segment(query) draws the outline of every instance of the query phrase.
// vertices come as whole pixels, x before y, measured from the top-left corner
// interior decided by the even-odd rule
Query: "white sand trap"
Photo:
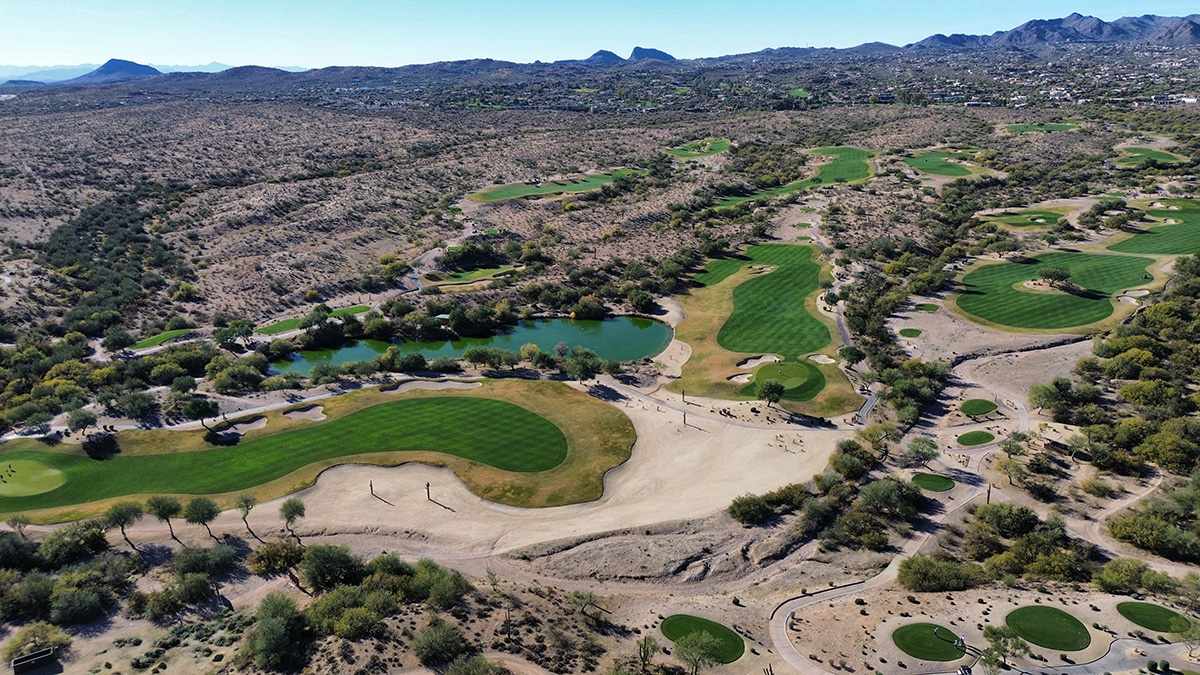
[[[753,376],[749,373],[743,373],[730,376],[727,379],[730,381],[740,383],[749,383]]]
[[[1150,208],[1161,209],[1166,208],[1166,206],[1161,202],[1153,202],[1150,206]]]
[[[428,381],[419,380],[404,382],[391,389],[384,390],[384,393],[397,394],[415,390],[432,390],[455,389],[464,390],[477,388],[483,385],[479,382],[437,381]]]
[[[293,419],[301,419],[313,421],[321,421],[327,418],[323,411],[323,406],[317,405],[311,405],[302,408],[285,412],[284,416]]]
[[[1126,291],[1124,295],[1132,297],[1143,297],[1149,295],[1150,291],[1146,289],[1140,289],[1138,290],[1134,290]]]
[[[1172,225],[1179,224],[1181,221],[1178,220],[1173,218],[1169,218],[1164,221],[1166,223],[1164,224]]]
[[[764,363],[774,363],[779,361],[779,358],[773,355],[763,355],[741,361],[736,365],[742,369],[752,369]]]
[[[835,359],[832,358],[827,355],[823,354],[813,354],[808,356],[808,359],[817,363],[824,364],[831,364],[835,363]]]
[[[1135,306],[1140,304],[1136,298],[1125,296],[1121,296],[1117,299],[1120,303],[1128,305],[1133,305]]]
[[[217,432],[221,436],[240,436],[251,430],[265,428],[268,422],[265,417],[260,417],[251,421],[235,423]]]

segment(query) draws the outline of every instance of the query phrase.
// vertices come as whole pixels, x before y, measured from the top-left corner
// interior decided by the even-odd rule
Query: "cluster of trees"
[[[1116,538],[1172,560],[1191,563],[1200,562],[1200,519],[1196,516],[1200,511],[1200,469],[1183,484],[1164,491],[1163,496],[1145,500],[1135,509],[1108,520],[1109,533]]]

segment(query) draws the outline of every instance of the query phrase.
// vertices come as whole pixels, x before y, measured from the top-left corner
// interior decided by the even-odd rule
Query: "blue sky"
[[[480,57],[526,62],[584,57],[601,48],[626,56],[634,46],[657,47],[682,58],[749,52],[768,47],[795,46],[845,47],[873,40],[903,45],[934,33],[986,33],[1011,28],[1031,18],[1056,18],[1077,11],[1109,20],[1130,14],[1186,15],[1200,10],[1196,2],[1119,0],[986,2],[973,0],[457,0],[0,0],[0,65],[53,65],[101,62],[112,57],[166,65],[220,62],[235,65],[303,66],[362,65],[390,66]]]

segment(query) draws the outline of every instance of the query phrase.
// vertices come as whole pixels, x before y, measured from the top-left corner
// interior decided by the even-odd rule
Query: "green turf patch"
[[[949,160],[970,161],[975,156],[971,153],[958,151],[927,151],[903,159],[904,163],[919,172],[931,175],[956,178],[969,176],[974,174],[970,169]]]
[[[810,98],[811,94],[806,90],[802,88],[795,88],[788,91],[788,95],[793,98],[800,99],[806,99]]]
[[[621,169],[603,173],[589,174],[581,179],[572,181],[551,181],[537,184],[517,183],[497,186],[483,190],[470,196],[471,200],[485,202],[498,202],[527,197],[539,197],[584,192],[598,189],[610,183],[618,176],[636,176],[646,174],[644,170]]]
[[[1085,625],[1073,616],[1057,608],[1039,605],[1021,607],[1009,613],[1004,621],[1021,637],[1032,644],[1048,649],[1059,651],[1078,651],[1090,646],[1091,637]]]
[[[920,336],[924,332],[920,329],[912,328],[903,328],[899,330],[899,335],[903,337],[910,338],[915,338]]]
[[[179,329],[161,333],[145,339],[132,345],[129,349],[136,350],[145,349],[161,345],[165,342],[189,334],[193,329]]]
[[[918,473],[913,476],[912,482],[925,490],[936,492],[942,492],[951,490],[955,485],[955,481],[947,477],[935,474],[925,473]]]
[[[936,312],[939,308],[938,304],[928,303],[921,303],[915,305],[915,309],[925,312]]]
[[[728,627],[716,622],[696,616],[681,614],[667,616],[661,623],[661,631],[666,638],[674,642],[686,635],[695,632],[706,632],[716,638],[721,645],[716,656],[720,662],[727,664],[736,661],[743,655],[745,647],[744,642],[740,636]]]
[[[1065,212],[1054,211],[1047,209],[1027,209],[1015,211],[1009,210],[995,216],[988,217],[989,222],[999,223],[1016,228],[1031,228],[1048,227],[1055,224],[1061,219]]]
[[[806,310],[805,297],[817,288],[820,265],[813,260],[814,247],[802,245],[768,244],[749,247],[743,257],[711,261],[704,273],[696,275],[695,281],[703,285],[714,284],[728,277],[744,265],[753,264],[773,267],[774,271],[765,272],[742,283],[733,292],[734,310],[721,327],[717,338],[720,346],[734,352],[760,354],[779,354],[784,361],[791,361],[827,346],[832,340],[829,328]]]
[[[962,434],[957,438],[957,442],[963,446],[974,446],[989,443],[995,440],[995,436],[989,432],[980,430],[976,430]]]
[[[481,268],[470,270],[462,270],[446,274],[440,283],[467,283],[496,276],[497,275],[514,269],[512,265],[505,265],[499,267]]]
[[[1173,153],[1147,147],[1136,146],[1122,149],[1123,157],[1115,160],[1115,164],[1122,167],[1140,167],[1152,160],[1159,164],[1174,164],[1185,161],[1184,157]]]
[[[738,393],[742,396],[754,399],[757,395],[757,382],[773,380],[782,383],[784,387],[783,400],[802,402],[812,400],[824,389],[826,382],[824,375],[817,367],[806,359],[796,363],[769,363],[761,365],[754,373],[753,380]]]
[[[1147,214],[1159,220],[1174,219],[1179,223],[1148,227],[1132,237],[1108,247],[1109,250],[1127,253],[1139,253],[1157,255],[1189,255],[1200,253],[1200,204],[1187,200],[1170,200],[1162,203],[1168,207],[1175,206],[1179,210],[1165,209],[1148,209]]]
[[[727,140],[721,139],[707,139],[687,144],[681,148],[677,148],[666,150],[667,154],[679,158],[697,158],[709,156],[721,153],[729,149],[731,143]]]
[[[303,318],[299,317],[282,320],[262,327],[255,328],[256,333],[264,335],[275,335],[299,329]],[[338,309],[330,311],[330,316],[338,317],[363,313],[367,312],[370,308],[365,305],[357,305]]]
[[[726,198],[717,205],[724,208],[745,202],[783,195],[824,185],[838,183],[856,183],[869,179],[873,172],[873,167],[869,160],[874,157],[874,153],[853,147],[838,146],[821,148],[811,151],[809,155],[829,158],[830,162],[815,167],[816,172],[815,176],[757,192],[753,194]]]
[[[1072,131],[1078,128],[1076,124],[1060,123],[1037,123],[1035,124],[1017,124],[1007,125],[1006,129],[1012,133],[1056,132],[1063,132]]]
[[[998,406],[992,401],[984,399],[970,399],[963,402],[960,408],[963,414],[974,417],[988,414],[997,410]]]
[[[330,316],[337,317],[359,314],[367,312],[370,308],[365,305],[358,305],[337,309],[332,311]]]
[[[1142,602],[1122,602],[1117,605],[1117,611],[1128,620],[1144,628],[1162,633],[1179,632],[1186,629],[1190,622],[1186,617],[1170,609],[1155,604]]]
[[[48,492],[57,488],[67,480],[63,471],[37,461],[21,459],[13,459],[8,461],[0,461],[0,497],[23,497]]]
[[[892,641],[906,654],[922,660],[944,662],[957,660],[963,656],[965,652],[954,646],[959,636],[945,628],[931,623],[913,623],[901,627],[892,632]]]
[[[1056,329],[1087,325],[1108,318],[1114,312],[1112,296],[1121,291],[1145,284],[1146,269],[1153,263],[1152,259],[1131,256],[1072,253],[1050,253],[1015,261],[981,266],[967,274],[962,281],[964,290],[957,300],[958,307],[969,314],[1001,326],[1037,329]],[[1048,266],[1063,266],[1071,271],[1070,283],[1074,288],[1069,292],[1035,292],[1022,286],[1024,282],[1038,279],[1038,270]]]
[[[78,454],[20,449],[0,456],[0,465],[23,460],[37,462],[65,473],[67,482],[47,493],[20,497],[0,496],[0,512],[8,513],[79,504],[132,494],[216,494],[246,490],[282,477],[312,463],[367,453],[411,451],[438,451],[511,472],[538,472],[556,467],[566,459],[567,443],[564,434],[550,421],[516,405],[492,399],[459,397],[401,399],[375,405],[329,422],[212,449],[158,454],[116,455],[102,461]]]

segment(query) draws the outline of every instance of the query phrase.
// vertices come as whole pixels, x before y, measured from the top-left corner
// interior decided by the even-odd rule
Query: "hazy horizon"
[[[584,58],[602,48],[626,57],[635,46],[658,48],[680,58],[702,58],[782,47],[849,47],[873,41],[904,45],[937,33],[987,34],[1015,27],[1028,20],[1058,18],[1077,11],[1107,20],[1144,14],[1187,15],[1197,11],[1195,4],[1170,0],[1077,2],[1016,0],[999,7],[937,0],[910,2],[851,0],[837,4],[750,0],[733,5],[715,0],[696,0],[685,6],[672,2],[613,0],[601,6],[539,0],[511,0],[503,4],[470,0],[446,0],[434,4],[411,0],[363,0],[333,4],[311,0],[244,2],[213,0],[202,5],[174,2],[84,0],[0,0],[0,11],[7,19],[0,27],[0,64],[16,67],[51,68],[104,62],[113,57],[149,64],[192,65],[220,64],[310,68],[351,65],[388,67],[483,57],[523,63]]]

